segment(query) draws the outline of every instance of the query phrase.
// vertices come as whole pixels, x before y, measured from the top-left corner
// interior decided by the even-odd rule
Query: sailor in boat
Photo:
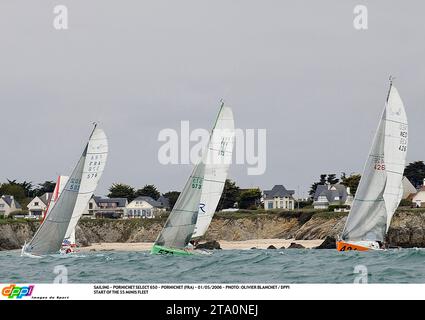
[[[60,251],[60,252],[64,254],[68,254],[74,252],[75,252],[75,245],[71,244],[71,243],[68,239],[64,239],[63,244],[62,242],[62,247]]]

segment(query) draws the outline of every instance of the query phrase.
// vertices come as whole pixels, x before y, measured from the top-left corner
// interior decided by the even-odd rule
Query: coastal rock
[[[281,249],[287,249],[283,246],[279,249],[283,250]]]
[[[251,250],[256,249],[258,249],[256,247],[252,247]]]
[[[218,239],[233,241],[260,239],[281,239],[310,240],[325,239],[329,236],[335,239],[341,234],[346,220],[347,213],[325,213],[321,212],[311,213],[286,213],[260,214],[254,213],[232,216],[216,214],[204,238],[206,242]],[[76,241],[79,246],[86,246],[91,243],[132,242],[153,242],[162,229],[166,218],[157,218],[155,219],[129,219],[125,220],[105,219],[81,219],[76,229]],[[390,246],[411,247],[425,247],[425,211],[422,207],[418,209],[405,209],[395,212],[387,237],[387,241]],[[39,221],[21,221],[2,219],[0,223],[0,250],[20,249],[25,242],[30,240],[39,226]],[[325,246],[326,241],[320,247]],[[329,247],[331,242],[328,238]]]
[[[267,246],[267,249],[276,249],[276,247],[272,245],[271,244],[268,248]]]
[[[79,225],[77,225],[75,229],[75,234],[76,242],[77,246],[82,247],[90,246],[91,244],[91,243],[87,238],[85,235],[85,234]]]
[[[199,249],[216,250],[221,250],[220,244],[216,241],[211,241],[203,243],[197,245],[195,248],[195,249]]]
[[[292,242],[288,248],[289,249],[304,249],[305,247],[303,245]]]
[[[335,238],[331,236],[327,236],[323,242],[322,243],[322,244],[314,248],[315,249],[336,249],[336,240]]]
[[[37,229],[40,223],[34,221],[30,221],[23,223],[16,221],[2,221],[0,224],[0,250],[6,250],[19,249],[23,246],[25,242],[30,240]]]
[[[333,213],[331,213],[325,217],[318,215],[318,217],[314,217],[299,228],[295,235],[295,240],[305,240],[324,239],[329,236],[336,238],[340,234],[341,234],[345,224],[347,217],[347,213],[335,213],[333,217]]]

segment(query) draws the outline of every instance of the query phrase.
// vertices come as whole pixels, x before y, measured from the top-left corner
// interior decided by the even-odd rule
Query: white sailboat
[[[74,208],[71,219],[64,238],[63,245],[63,250],[72,251],[76,245],[75,236],[75,228],[97,187],[104,170],[106,164],[108,153],[108,143],[106,135],[102,129],[96,128],[95,129],[89,141],[87,149],[86,159],[77,199]]]
[[[212,178],[212,171],[206,176],[206,165],[214,159],[208,148],[204,153],[201,160],[194,168],[187,182],[175,204],[167,220],[163,229],[157,238],[151,251],[152,254],[189,255],[193,253],[187,247],[194,233],[197,222],[201,199],[205,182],[208,176],[210,186],[205,196],[210,197],[214,196],[214,200],[220,187],[222,191],[223,185],[216,182]],[[209,140],[208,145],[212,147],[211,152],[215,151],[219,153],[221,158],[228,159],[228,150],[227,145],[231,142],[232,146],[234,142],[225,140],[223,145],[211,145]],[[224,104],[222,103],[217,121],[214,128],[220,123],[220,127],[232,113],[230,109],[224,108]],[[208,160],[209,155],[212,159]],[[210,166],[208,170],[212,170]]]
[[[403,103],[396,88],[394,87],[390,77],[390,87],[382,116],[372,146],[370,153],[366,162],[362,177],[358,188],[340,240],[337,244],[337,251],[356,250],[363,251],[380,249],[387,233],[392,217],[400,202],[403,192],[402,182],[406,159],[408,139],[408,123]]]
[[[87,144],[77,164],[59,196],[52,207],[49,211],[44,220],[29,243],[24,245],[22,250],[22,254],[30,256],[40,256],[48,254],[59,253],[61,248],[62,243],[68,228],[78,199],[81,186],[83,180],[94,179],[96,175],[92,175],[87,172],[88,164],[91,160],[89,150],[89,146],[92,139],[97,137],[96,133],[98,129],[95,126]]]
[[[206,158],[204,180],[199,208],[197,221],[192,238],[198,238],[203,236],[207,230],[210,224],[222,194],[224,186],[232,159],[232,155],[235,135],[234,126],[234,121],[232,109],[222,103],[216,122],[212,130],[206,153]]]

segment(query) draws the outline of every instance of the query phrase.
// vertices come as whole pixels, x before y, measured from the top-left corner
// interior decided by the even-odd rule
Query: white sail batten
[[[96,189],[105,167],[108,153],[108,143],[106,135],[102,129],[96,128],[93,132],[89,141],[87,151],[86,160],[81,181],[80,187],[76,203],[73,212],[64,240],[68,240],[71,244],[75,244],[75,228]]]
[[[210,224],[222,194],[225,182],[232,159],[232,155],[235,135],[234,128],[234,121],[232,109],[222,104],[216,123],[211,133],[209,142],[207,147],[205,161],[205,172],[201,198],[199,206],[198,217],[193,236],[191,237],[200,237],[204,235]]]
[[[403,104],[395,88],[391,85],[386,105],[375,136],[370,153],[365,165],[362,177],[360,182],[348,217],[342,235],[342,240],[357,241],[384,241],[385,235],[389,227],[392,217],[400,202],[402,193],[402,181],[407,149],[407,119]]]

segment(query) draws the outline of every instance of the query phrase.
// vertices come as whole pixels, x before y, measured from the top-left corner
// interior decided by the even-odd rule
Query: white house
[[[270,190],[266,190],[263,192],[264,210],[279,209],[294,210],[295,206],[295,201],[293,197],[294,190],[288,190],[282,185],[276,185]]]
[[[350,192],[350,188],[345,186],[341,184],[333,184],[335,185],[327,184],[322,185],[318,185],[316,189],[315,193],[313,197],[313,205],[314,209],[327,209],[331,205],[342,205],[351,206],[353,201],[353,197]]]
[[[425,207],[425,186],[422,186],[413,197],[412,200],[412,204],[417,207]]]
[[[21,206],[14,198],[14,196],[8,195],[2,195],[0,199],[0,217],[8,217],[10,213],[19,210],[21,210]]]
[[[44,193],[42,196],[33,198],[27,206],[28,212],[28,217],[33,218],[42,218],[47,209],[49,203],[53,194],[54,193]]]
[[[127,205],[125,217],[130,218],[154,218],[158,213],[166,211],[166,209],[163,202],[156,201],[150,197],[144,196],[140,196],[135,199]]]

